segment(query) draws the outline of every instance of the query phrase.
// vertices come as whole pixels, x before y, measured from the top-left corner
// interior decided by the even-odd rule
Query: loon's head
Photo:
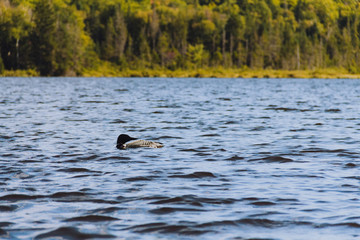
[[[117,145],[116,147],[120,149],[123,149],[124,147],[123,145],[127,142],[132,140],[136,140],[138,138],[133,138],[128,135],[124,134],[120,134],[118,137],[117,141]]]

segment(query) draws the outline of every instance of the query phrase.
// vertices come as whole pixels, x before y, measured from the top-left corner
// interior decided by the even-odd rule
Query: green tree
[[[215,33],[216,27],[212,19],[212,14],[209,8],[203,7],[196,11],[194,17],[190,20],[189,25],[190,25],[189,30],[189,34],[188,39],[190,43],[194,45],[198,44],[202,44],[206,49],[211,49],[212,47],[212,42],[213,36]]]
[[[185,11],[181,10],[173,19],[174,20],[170,22],[169,27],[169,33],[171,37],[173,45],[180,53],[183,57],[185,55],[187,46],[188,28],[188,16]]]
[[[104,52],[104,58],[108,60],[112,61],[116,63],[120,63],[123,57],[126,42],[128,33],[123,14],[120,5],[114,7],[114,11],[113,16],[110,16],[106,24],[105,35],[104,48],[103,46]]]
[[[191,45],[189,45],[187,55],[190,61],[195,68],[201,67],[204,66],[204,65],[208,59],[208,53],[204,50],[204,46],[202,44],[198,44],[193,46]]]
[[[244,18],[240,15],[235,13],[232,14],[231,14],[226,24],[226,32],[228,33],[227,40],[228,38],[230,57],[231,55],[230,61],[230,65],[234,64],[233,63],[233,60],[236,60],[238,62],[241,57],[239,56],[244,53],[238,52],[236,54],[236,58],[234,55],[234,48],[239,50],[242,49],[237,46],[242,43],[241,42],[242,38],[243,39],[245,27],[245,22]]]
[[[29,53],[25,51],[25,45],[23,48],[23,43],[25,44],[31,29],[31,18],[28,6],[23,5],[19,5],[15,6],[8,2],[0,3],[0,35],[1,49],[2,55],[6,63],[8,69],[16,69],[26,67],[26,60],[28,57]]]
[[[164,66],[165,62],[165,60],[166,56],[169,51],[169,39],[167,35],[163,34],[161,34],[159,38],[158,43],[157,49],[158,49],[161,60],[161,66]]]
[[[0,56],[0,73],[1,75],[4,71],[4,66],[3,61],[1,55]]]
[[[148,63],[150,63],[152,58],[151,56],[151,52],[148,40],[147,39],[145,33],[145,28],[144,28],[140,31],[139,38],[139,50],[140,56],[139,54],[140,59],[140,63],[141,67],[145,67]]]
[[[158,13],[157,15],[155,4],[153,4],[152,7],[152,14],[151,14],[149,22],[150,26],[150,32],[152,43],[152,49],[155,50],[156,44],[157,39],[160,31],[159,18]]]
[[[57,64],[54,67],[53,74],[58,75],[69,75],[71,76],[79,74],[83,65],[86,51],[91,52],[92,50],[90,46],[90,39],[84,31],[84,27],[83,19],[81,15],[75,8],[70,6],[64,5],[59,5],[56,12],[57,20],[56,18],[57,24],[55,35],[57,40],[54,49],[55,60]]]
[[[10,29],[10,37],[14,39],[15,39],[16,57],[16,68],[19,68],[20,54],[20,40],[29,35],[31,25],[30,22],[30,16],[25,8],[21,6],[17,6],[19,7],[14,8],[12,14],[12,25]]]
[[[55,51],[56,43],[55,35],[56,31],[56,17],[53,5],[50,0],[40,0],[36,2],[34,13],[34,23],[35,21],[34,34],[32,43],[33,49],[33,60],[39,71],[41,75],[50,75],[54,74],[56,67]]]

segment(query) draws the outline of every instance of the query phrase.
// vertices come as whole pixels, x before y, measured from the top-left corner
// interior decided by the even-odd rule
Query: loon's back
[[[146,140],[136,140],[123,145],[125,145],[125,148],[132,148],[145,147],[156,148],[160,148],[164,146],[161,143],[157,142],[150,141]]]
[[[136,148],[142,147],[159,148],[163,147],[163,144],[156,142],[145,140],[136,140],[136,138],[133,138],[128,135],[124,134],[122,134],[118,136],[117,143],[116,147],[119,149]]]

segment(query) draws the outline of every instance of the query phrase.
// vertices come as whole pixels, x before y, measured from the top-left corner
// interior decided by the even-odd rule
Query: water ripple
[[[0,239],[216,239],[360,239],[359,162],[359,119],[360,80],[288,79],[225,79],[101,78],[2,78],[0,88]],[[116,148],[116,138],[123,132],[137,138],[163,142],[165,148],[157,149],[145,148],[120,151]]]

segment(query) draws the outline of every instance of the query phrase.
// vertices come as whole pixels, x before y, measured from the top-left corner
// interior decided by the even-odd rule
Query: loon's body
[[[133,138],[125,134],[122,134],[118,136],[117,142],[117,146],[115,146],[119,149],[136,148],[142,147],[159,148],[163,147],[163,144],[156,142],[145,140],[138,140],[135,138]],[[136,141],[131,141],[134,140]],[[129,142],[130,141],[132,142]],[[127,143],[128,142],[130,143]]]

